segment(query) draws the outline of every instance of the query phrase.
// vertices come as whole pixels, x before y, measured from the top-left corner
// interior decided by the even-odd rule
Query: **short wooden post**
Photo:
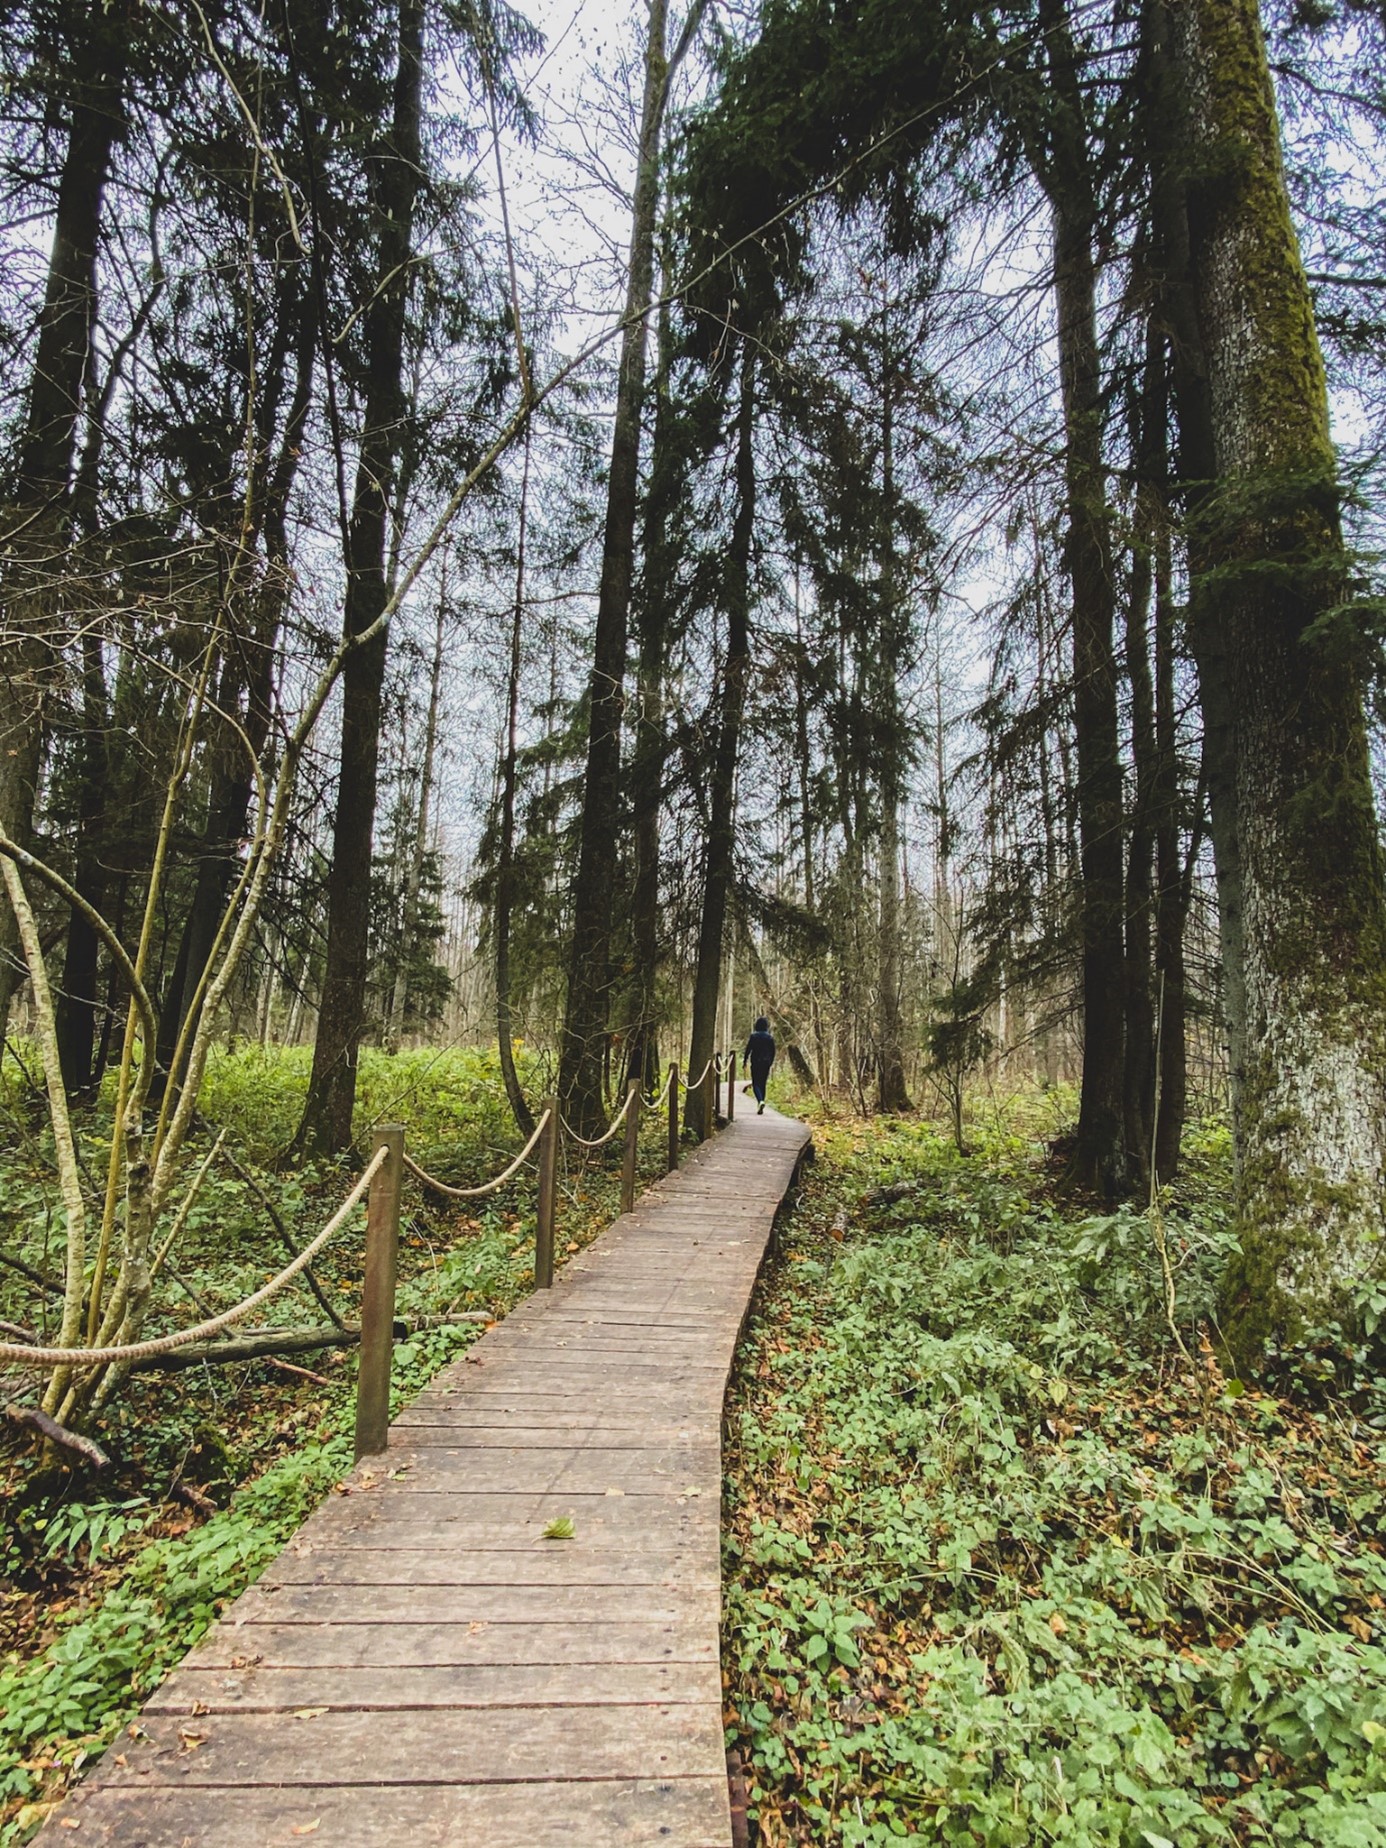
[[[369,1191],[356,1415],[355,1459],[383,1453],[387,1448],[400,1213],[405,1129],[399,1125],[380,1125],[374,1134],[373,1153],[384,1146],[388,1156],[372,1179]]]
[[[621,1182],[621,1212],[626,1213],[632,1212],[636,1193],[639,1129],[643,1098],[641,1082],[636,1078],[628,1081],[629,1104],[626,1117]]]
[[[734,1121],[736,1081],[737,1077],[737,1055],[734,1049],[729,1055],[728,1088],[726,1116],[729,1124]]]
[[[552,1288],[554,1268],[556,1179],[559,1123],[559,1112],[556,1098],[550,1098],[545,1105],[548,1115],[539,1143],[539,1179],[535,1258],[535,1284],[538,1289]]]
[[[676,1171],[679,1164],[679,1099],[678,1062],[671,1062],[669,1068],[668,1101],[668,1130],[667,1173]]]
[[[708,1140],[712,1138],[715,1128],[716,1104],[716,1096],[718,1088],[718,1056],[715,1052],[703,1080],[701,1101],[703,1120],[703,1139]]]

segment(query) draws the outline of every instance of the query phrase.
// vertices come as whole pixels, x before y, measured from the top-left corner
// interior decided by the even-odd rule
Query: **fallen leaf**
[[[312,1719],[320,1716],[328,1711],[327,1707],[320,1706],[318,1707],[307,1707],[293,1710],[293,1717],[301,1719]]]
[[[306,1836],[316,1832],[320,1825],[321,1818],[317,1818],[308,1823],[292,1826],[290,1832],[294,1836]]]
[[[546,1540],[568,1540],[575,1537],[575,1527],[571,1516],[563,1516],[555,1519],[549,1523],[543,1531],[541,1537]]]
[[[623,1489],[615,1487],[610,1487],[605,1492],[606,1497],[623,1497],[625,1493]]]
[[[1054,1636],[1061,1636],[1065,1634],[1068,1628],[1066,1621],[1060,1613],[1056,1611],[1049,1617],[1049,1626]]]

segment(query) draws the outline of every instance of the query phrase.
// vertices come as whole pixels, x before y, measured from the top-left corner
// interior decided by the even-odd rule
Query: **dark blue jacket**
[[[749,1037],[745,1052],[745,1065],[753,1076],[763,1073],[768,1074],[776,1055],[776,1044],[772,1035],[765,1031],[753,1031]]]

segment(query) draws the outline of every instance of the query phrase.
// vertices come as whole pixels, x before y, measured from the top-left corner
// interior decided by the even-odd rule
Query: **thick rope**
[[[564,1121],[561,1126],[565,1134],[575,1143],[584,1148],[591,1149],[599,1148],[611,1140],[624,1121],[636,1092],[629,1090],[621,1109],[602,1136],[591,1140],[582,1137]]]
[[[0,1343],[0,1359],[42,1367],[82,1367],[116,1363],[156,1356],[210,1337],[241,1320],[276,1295],[305,1268],[345,1222],[388,1157],[388,1147],[380,1147],[340,1207],[322,1230],[283,1271],[238,1305],[197,1326],[136,1343],[100,1348],[42,1348]]]
[[[642,1100],[645,1108],[653,1110],[659,1107],[665,1100],[675,1076],[675,1068],[671,1065],[666,1071],[662,1084],[656,1093],[651,1096],[644,1096]]]
[[[713,1061],[710,1057],[696,1080],[690,1082],[680,1081],[681,1087],[686,1092],[700,1088],[712,1068]]]
[[[424,1169],[408,1155],[404,1155],[404,1165],[415,1178],[431,1189],[449,1198],[468,1199],[484,1197],[497,1191],[515,1175],[536,1146],[552,1113],[547,1108],[542,1114],[529,1140],[505,1170],[490,1182],[471,1188],[460,1188],[443,1183]]]

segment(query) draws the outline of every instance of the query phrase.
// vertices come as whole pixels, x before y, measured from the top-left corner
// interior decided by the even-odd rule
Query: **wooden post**
[[[737,1076],[737,1053],[733,1050],[729,1055],[728,1091],[726,1116],[729,1124],[734,1121],[736,1084]]]
[[[669,1065],[667,1173],[676,1171],[679,1164],[679,1125],[678,1066],[676,1061]]]
[[[405,1130],[401,1125],[380,1125],[374,1134],[373,1153],[383,1146],[389,1153],[370,1183],[369,1192],[356,1415],[355,1459],[383,1453],[387,1449],[400,1212]]]
[[[710,1140],[714,1134],[716,1110],[716,1095],[719,1087],[717,1062],[719,1055],[714,1053],[712,1061],[706,1073],[703,1081],[701,1101],[703,1120],[703,1140]]]
[[[554,1268],[554,1234],[559,1114],[557,1098],[550,1098],[545,1105],[548,1115],[539,1143],[539,1181],[535,1259],[535,1284],[538,1289],[552,1288]]]
[[[639,1080],[633,1079],[628,1082],[629,1105],[626,1118],[621,1183],[621,1211],[626,1214],[632,1211],[636,1194],[639,1129],[643,1098],[642,1086]]]

